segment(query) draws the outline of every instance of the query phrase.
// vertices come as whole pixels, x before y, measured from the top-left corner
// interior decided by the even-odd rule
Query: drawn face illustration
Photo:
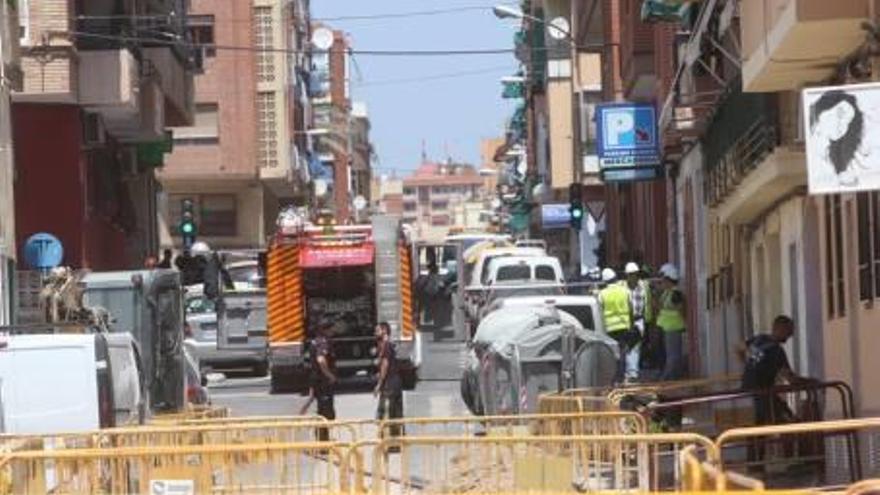
[[[855,110],[849,102],[842,101],[820,115],[816,130],[819,135],[834,141],[841,139],[846,133],[855,115]]]

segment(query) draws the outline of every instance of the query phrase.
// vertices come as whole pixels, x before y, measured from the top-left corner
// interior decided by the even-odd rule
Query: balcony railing
[[[752,170],[756,168],[779,144],[778,123],[774,96],[761,94],[732,93],[720,107],[704,139],[705,155],[707,166],[707,175],[704,183],[706,202],[715,207],[728,196]]]

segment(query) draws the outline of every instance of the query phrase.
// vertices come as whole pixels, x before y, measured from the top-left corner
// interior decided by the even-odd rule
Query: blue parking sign
[[[650,104],[624,103],[598,104],[596,108],[597,130],[597,151],[601,168],[612,168],[654,166],[660,163],[655,107]]]

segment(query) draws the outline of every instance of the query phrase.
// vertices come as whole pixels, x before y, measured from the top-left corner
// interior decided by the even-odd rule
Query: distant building
[[[373,209],[376,212],[386,214],[403,215],[403,181],[395,176],[378,176],[373,178],[372,182],[371,193]]]
[[[486,207],[487,195],[483,178],[473,166],[465,164],[428,162],[422,164],[412,175],[403,179],[403,220],[413,225],[418,238],[423,240],[440,241],[451,228],[482,228],[480,212]]]

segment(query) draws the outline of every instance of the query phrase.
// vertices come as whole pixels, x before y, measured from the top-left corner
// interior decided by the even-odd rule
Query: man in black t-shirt
[[[781,377],[791,383],[805,380],[795,375],[791,368],[785,351],[782,345],[794,334],[794,323],[788,316],[780,315],[774,321],[771,333],[755,335],[747,341],[745,346],[739,350],[745,362],[741,384],[742,390],[765,390],[773,387]],[[757,424],[769,424],[789,421],[793,415],[785,402],[775,395],[760,395],[755,398],[755,418]]]

